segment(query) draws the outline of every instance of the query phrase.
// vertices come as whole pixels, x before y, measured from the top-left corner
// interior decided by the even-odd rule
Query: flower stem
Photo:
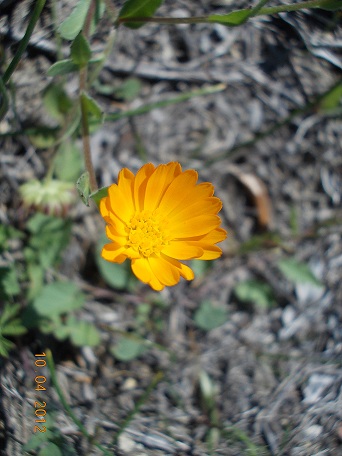
[[[80,70],[80,95],[81,117],[82,133],[83,151],[86,170],[88,171],[89,175],[89,180],[91,192],[95,192],[98,188],[94,167],[92,162],[90,142],[89,127],[88,114],[85,99],[81,96],[85,91],[85,82],[87,75],[86,67]]]
[[[80,68],[79,75],[79,96],[81,111],[82,138],[83,146],[83,151],[86,170],[88,171],[89,175],[89,180],[91,192],[95,192],[98,188],[96,177],[91,155],[88,113],[85,100],[82,95],[86,92],[87,86],[87,79],[88,75],[87,66],[83,66],[85,67]],[[86,38],[89,34],[92,17],[94,13],[95,9],[95,4],[93,0],[90,5],[85,21],[83,32]]]

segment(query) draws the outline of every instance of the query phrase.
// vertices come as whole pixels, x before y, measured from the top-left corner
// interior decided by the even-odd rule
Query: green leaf
[[[104,234],[97,243],[96,254],[96,263],[98,267],[100,274],[107,284],[115,289],[122,290],[126,288],[128,284],[129,278],[131,274],[128,262],[122,264],[112,263],[105,260],[101,257],[101,251],[104,244],[109,242],[106,236]]]
[[[103,114],[101,109],[100,107],[94,99],[87,94],[83,92],[81,95],[81,101],[87,112],[87,113],[92,115],[97,119],[101,119]]]
[[[28,261],[27,268],[27,272],[29,280],[29,290],[27,295],[27,299],[30,301],[39,293],[43,285],[44,279],[44,271],[41,265],[40,264],[36,264],[31,261]]]
[[[324,110],[332,110],[338,107],[340,104],[342,100],[342,83],[338,85],[334,88],[334,89],[328,92],[320,102],[320,107]]]
[[[288,280],[294,283],[310,283],[315,286],[322,287],[323,285],[314,275],[309,267],[306,263],[299,262],[294,258],[290,258],[286,259],[278,261],[278,266],[281,271]]]
[[[342,9],[342,5],[341,0],[321,0],[319,7],[325,10],[332,11],[336,11]]]
[[[89,198],[91,193],[90,184],[89,172],[87,170],[86,172],[82,174],[79,178],[76,183],[76,187],[79,194],[82,200],[86,206],[89,206]]]
[[[49,284],[43,287],[42,291],[40,293],[34,300],[32,304],[33,309],[40,315],[49,318],[63,314],[82,307],[85,301],[85,297],[74,283],[65,281],[65,282],[60,281]]]
[[[73,63],[81,67],[85,66],[90,61],[91,57],[91,50],[89,44],[87,40],[82,33],[79,33],[73,42],[71,46],[71,59]]]
[[[104,187],[90,194],[90,198],[95,202],[99,209],[100,202],[103,198],[108,196],[108,187]]]
[[[57,84],[50,84],[47,88],[44,93],[43,98],[44,105],[47,111],[51,116],[61,122],[65,116],[72,106],[72,102],[61,85]]]
[[[33,450],[36,450],[51,439],[53,439],[54,435],[52,431],[46,426],[46,432],[44,432],[40,433],[39,431],[31,437],[29,441],[23,446],[23,450],[27,452],[29,452]]]
[[[60,321],[61,324],[56,327],[51,327],[48,332],[49,333],[53,333],[54,336],[59,340],[63,341],[70,337],[72,329],[61,322]]]
[[[75,182],[77,178],[80,174],[83,167],[83,160],[80,149],[76,145],[74,142],[66,140],[59,146],[54,162],[54,171],[57,178],[63,181],[68,182]]]
[[[0,335],[0,356],[4,357],[8,357],[9,351],[16,346],[13,343],[7,339],[1,336],[1,333]]]
[[[0,330],[3,335],[10,336],[19,336],[25,334],[27,331],[26,327],[23,326],[20,319],[15,319],[8,323],[1,329]]]
[[[114,89],[114,93],[117,98],[122,98],[123,100],[130,101],[134,99],[138,96],[141,89],[141,82],[139,79],[135,78],[128,78],[127,80],[123,82],[120,86]]]
[[[66,59],[64,60],[60,60],[55,63],[48,69],[47,74],[47,75],[52,77],[69,74],[70,73],[78,71],[79,69],[78,65],[77,65],[70,59]]]
[[[269,308],[275,304],[275,300],[273,295],[272,288],[266,283],[261,282],[256,280],[246,280],[236,285],[234,291],[238,299],[243,302],[249,302],[258,306],[262,308]]]
[[[224,25],[231,26],[237,26],[242,24],[247,21],[251,13],[252,12],[248,9],[240,9],[242,10],[237,10],[230,13],[226,15],[212,15],[208,16],[208,22],[217,23]]]
[[[75,7],[69,16],[62,23],[59,27],[59,32],[63,38],[67,40],[74,40],[81,30],[82,30],[84,23],[90,4],[91,0],[79,0]]]
[[[28,255],[28,261],[40,263],[44,270],[56,264],[59,259],[62,252],[69,242],[71,233],[71,222],[67,220],[39,213],[37,213],[27,222],[27,227],[31,234],[29,241],[29,248],[25,250],[25,256]]]
[[[111,353],[120,361],[130,361],[136,358],[146,351],[147,347],[140,342],[129,338],[122,337],[116,345],[110,348]]]
[[[195,324],[201,329],[208,331],[215,328],[220,326],[226,322],[228,317],[226,309],[212,304],[211,301],[206,300],[201,303],[199,309],[195,313],[194,318]]]
[[[67,324],[70,330],[70,337],[73,344],[77,346],[97,346],[100,342],[100,336],[95,326],[88,322],[84,321],[79,321],[74,318],[70,317],[67,322]]]
[[[20,292],[20,286],[18,281],[17,274],[16,270],[14,266],[10,267],[0,267],[0,297],[4,299],[6,297],[17,296]]]
[[[16,317],[19,312],[20,308],[20,304],[14,304],[14,305],[6,303],[5,306],[0,315],[0,327],[2,327],[6,325],[10,320]]]
[[[119,22],[122,18],[147,17],[151,17],[159,7],[162,3],[163,0],[127,0],[120,11],[119,16]],[[137,28],[141,27],[144,23],[125,22],[124,25],[130,28]]]

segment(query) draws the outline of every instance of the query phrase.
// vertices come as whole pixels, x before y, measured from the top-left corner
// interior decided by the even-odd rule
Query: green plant
[[[7,357],[10,350],[16,345],[6,337],[15,337],[20,336],[26,333],[27,331],[26,327],[22,323],[21,319],[19,316],[20,309],[20,305],[13,305],[7,303],[4,308],[0,316],[0,356]]]

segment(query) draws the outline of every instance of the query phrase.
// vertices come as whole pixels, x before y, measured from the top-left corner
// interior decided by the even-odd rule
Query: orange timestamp
[[[40,427],[40,423],[46,423],[46,401],[34,401],[35,413],[35,418],[36,416],[35,422],[39,424],[34,426],[34,433],[39,432],[46,432],[46,426],[43,425]],[[45,388],[44,383],[46,383],[46,377],[43,375],[37,375],[35,378],[35,391],[46,391],[46,386]],[[40,354],[35,354],[35,358],[37,358],[35,361],[35,368],[41,368],[46,366],[46,359],[45,361],[46,353],[42,353]],[[34,371],[38,373],[38,370]]]

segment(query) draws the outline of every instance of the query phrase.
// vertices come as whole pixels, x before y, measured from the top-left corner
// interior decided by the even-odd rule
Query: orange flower
[[[176,162],[156,166],[150,163],[142,166],[135,176],[131,171],[125,168],[120,171],[117,184],[111,185],[108,189],[108,196],[103,198],[100,203],[100,211],[107,224],[106,233],[111,243],[104,245],[101,255],[107,261],[121,263],[128,258],[132,260],[131,265],[134,274],[143,282],[148,284],[155,290],[161,290],[166,286],[172,286],[178,283],[181,276],[189,281],[195,277],[192,269],[179,261],[192,259],[211,260],[220,257],[223,252],[215,244],[225,239],[227,234],[225,230],[219,227],[221,220],[217,214],[222,206],[220,199],[214,196],[214,186],[208,182],[197,184],[198,175],[195,170],[182,171],[180,164]]]

